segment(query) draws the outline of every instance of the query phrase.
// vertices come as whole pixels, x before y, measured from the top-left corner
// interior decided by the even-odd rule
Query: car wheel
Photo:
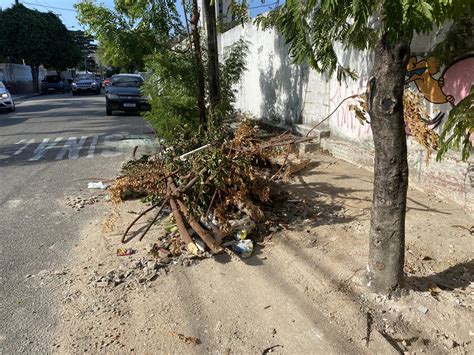
[[[108,108],[106,108],[106,114],[107,116],[111,116],[112,114],[112,110],[111,110]]]
[[[14,112],[16,109],[16,107],[14,103],[12,103],[12,107],[10,108],[9,109],[10,112]]]

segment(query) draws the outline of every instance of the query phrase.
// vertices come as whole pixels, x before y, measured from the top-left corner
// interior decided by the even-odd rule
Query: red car
[[[111,79],[107,78],[103,80],[102,86],[104,89],[109,86],[110,82],[110,80]]]

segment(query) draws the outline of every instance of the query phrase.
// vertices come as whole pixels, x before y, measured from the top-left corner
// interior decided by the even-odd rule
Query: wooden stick
[[[206,244],[210,248],[213,253],[218,253],[223,250],[209,232],[204,229],[194,218],[190,213],[187,207],[182,201],[178,199],[177,202],[181,211],[184,215],[190,225]]]
[[[152,210],[158,206],[157,204],[153,204],[153,205],[138,215],[127,228],[124,233],[121,240],[121,243],[125,243],[125,238],[127,234],[131,228],[139,219]]]
[[[185,243],[188,250],[189,251],[194,254],[198,254],[198,249],[194,242],[189,234],[175,200],[172,198],[170,198],[170,204],[175,221],[182,239]],[[168,188],[170,192],[171,190],[172,178],[168,178]]]
[[[286,155],[283,163],[279,169],[270,179],[270,181],[273,181],[280,173],[283,169],[288,159],[289,155],[291,151],[291,144],[288,144],[287,154]]]
[[[160,207],[157,212],[154,218],[150,224],[149,222],[149,224],[139,239],[139,241],[141,241],[149,230],[150,230],[151,226],[155,223],[159,216],[167,201],[165,200]]]
[[[180,199],[176,199],[180,209],[183,214],[191,227],[200,237],[213,253],[218,253],[223,250],[209,232],[204,229],[194,218],[190,213],[188,209],[184,203]],[[175,195],[178,190],[174,184],[171,178],[167,181],[169,182],[169,186],[171,190]]]

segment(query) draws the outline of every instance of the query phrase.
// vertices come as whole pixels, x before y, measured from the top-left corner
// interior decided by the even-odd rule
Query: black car
[[[143,79],[140,75],[130,74],[119,74],[112,77],[106,93],[106,115],[112,115],[113,111],[132,111],[136,112],[149,110],[150,108],[149,102],[141,95],[140,88],[143,83]]]
[[[69,92],[69,86],[67,82],[59,75],[46,75],[42,81],[41,84],[41,94],[45,94],[54,93],[58,92],[63,93]]]

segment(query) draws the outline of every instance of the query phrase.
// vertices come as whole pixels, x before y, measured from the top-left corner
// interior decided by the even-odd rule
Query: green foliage
[[[459,58],[467,54],[474,53],[474,18],[467,16],[454,21],[447,32],[445,40],[439,43],[429,55],[438,59],[442,64],[449,65]]]
[[[29,65],[33,67],[37,67],[42,64],[60,70],[75,66],[80,58],[80,53],[78,48],[74,42],[71,34],[57,16],[51,12],[45,13],[29,9],[20,4],[4,10],[0,10],[0,56],[9,57],[11,61],[21,62],[23,59]]]
[[[246,54],[248,51],[248,42],[242,39],[224,49],[224,55],[223,53],[224,61],[220,65],[220,78],[221,100],[217,109],[218,116],[221,120],[234,114],[234,106],[236,98],[235,96],[237,92],[234,85],[237,84],[247,68]],[[220,125],[221,122],[211,122],[211,125]]]
[[[156,54],[148,58],[147,69],[152,73],[145,82],[143,89],[144,93],[151,98],[151,104],[152,108],[151,112],[145,114],[145,118],[150,121],[157,131],[159,136],[167,140],[171,140],[178,135],[185,137],[198,128],[199,124],[198,118],[197,95],[195,64],[190,54],[167,51]]]
[[[472,148],[470,138],[474,131],[474,86],[471,86],[470,94],[461,101],[450,111],[449,116],[443,126],[443,129],[439,139],[439,150],[437,156],[438,161],[442,159],[442,158],[451,147],[457,150],[461,149],[462,160],[467,161],[470,155]]]
[[[234,107],[236,90],[234,86],[240,79],[246,68],[245,54],[248,49],[248,45],[245,41],[241,40],[227,48],[224,54],[224,62],[220,66],[221,94],[221,100],[214,115],[214,121],[209,123],[209,133],[199,132],[199,125],[197,99],[196,68],[194,59],[190,53],[170,50],[157,53],[149,58],[147,64],[147,70],[151,72],[150,76],[145,82],[143,89],[144,94],[151,98],[152,111],[145,114],[145,118],[152,124],[160,137],[164,139],[176,149],[182,144],[186,144],[186,148],[203,143],[209,138],[206,134],[213,135],[221,126],[223,120],[234,113]],[[206,96],[207,107],[209,105],[209,97]],[[207,56],[203,55],[203,60],[207,62]]]
[[[170,36],[182,33],[182,28],[174,1],[168,0],[115,0],[115,9],[110,9],[102,5],[98,5],[92,0],[84,0],[75,5],[79,12],[78,18],[80,22],[88,27],[88,32],[95,35],[100,43],[100,57],[103,62],[112,66],[121,67],[130,72],[143,69],[146,56],[151,55],[157,51],[170,46]]]
[[[433,25],[440,25],[449,19],[456,18],[471,11],[469,2],[461,0],[387,0],[383,1],[369,0],[324,0],[320,1],[312,0],[287,0],[281,8],[272,11],[267,15],[261,15],[254,22],[263,29],[274,27],[281,32],[285,39],[290,45],[290,53],[296,63],[307,61],[317,72],[326,72],[330,75],[336,74],[339,82],[348,78],[355,78],[355,73],[349,68],[343,66],[338,60],[335,50],[335,45],[340,42],[346,50],[350,48],[361,50],[372,49],[377,42],[382,37],[391,42],[410,41],[414,33],[426,33],[432,30]]]

